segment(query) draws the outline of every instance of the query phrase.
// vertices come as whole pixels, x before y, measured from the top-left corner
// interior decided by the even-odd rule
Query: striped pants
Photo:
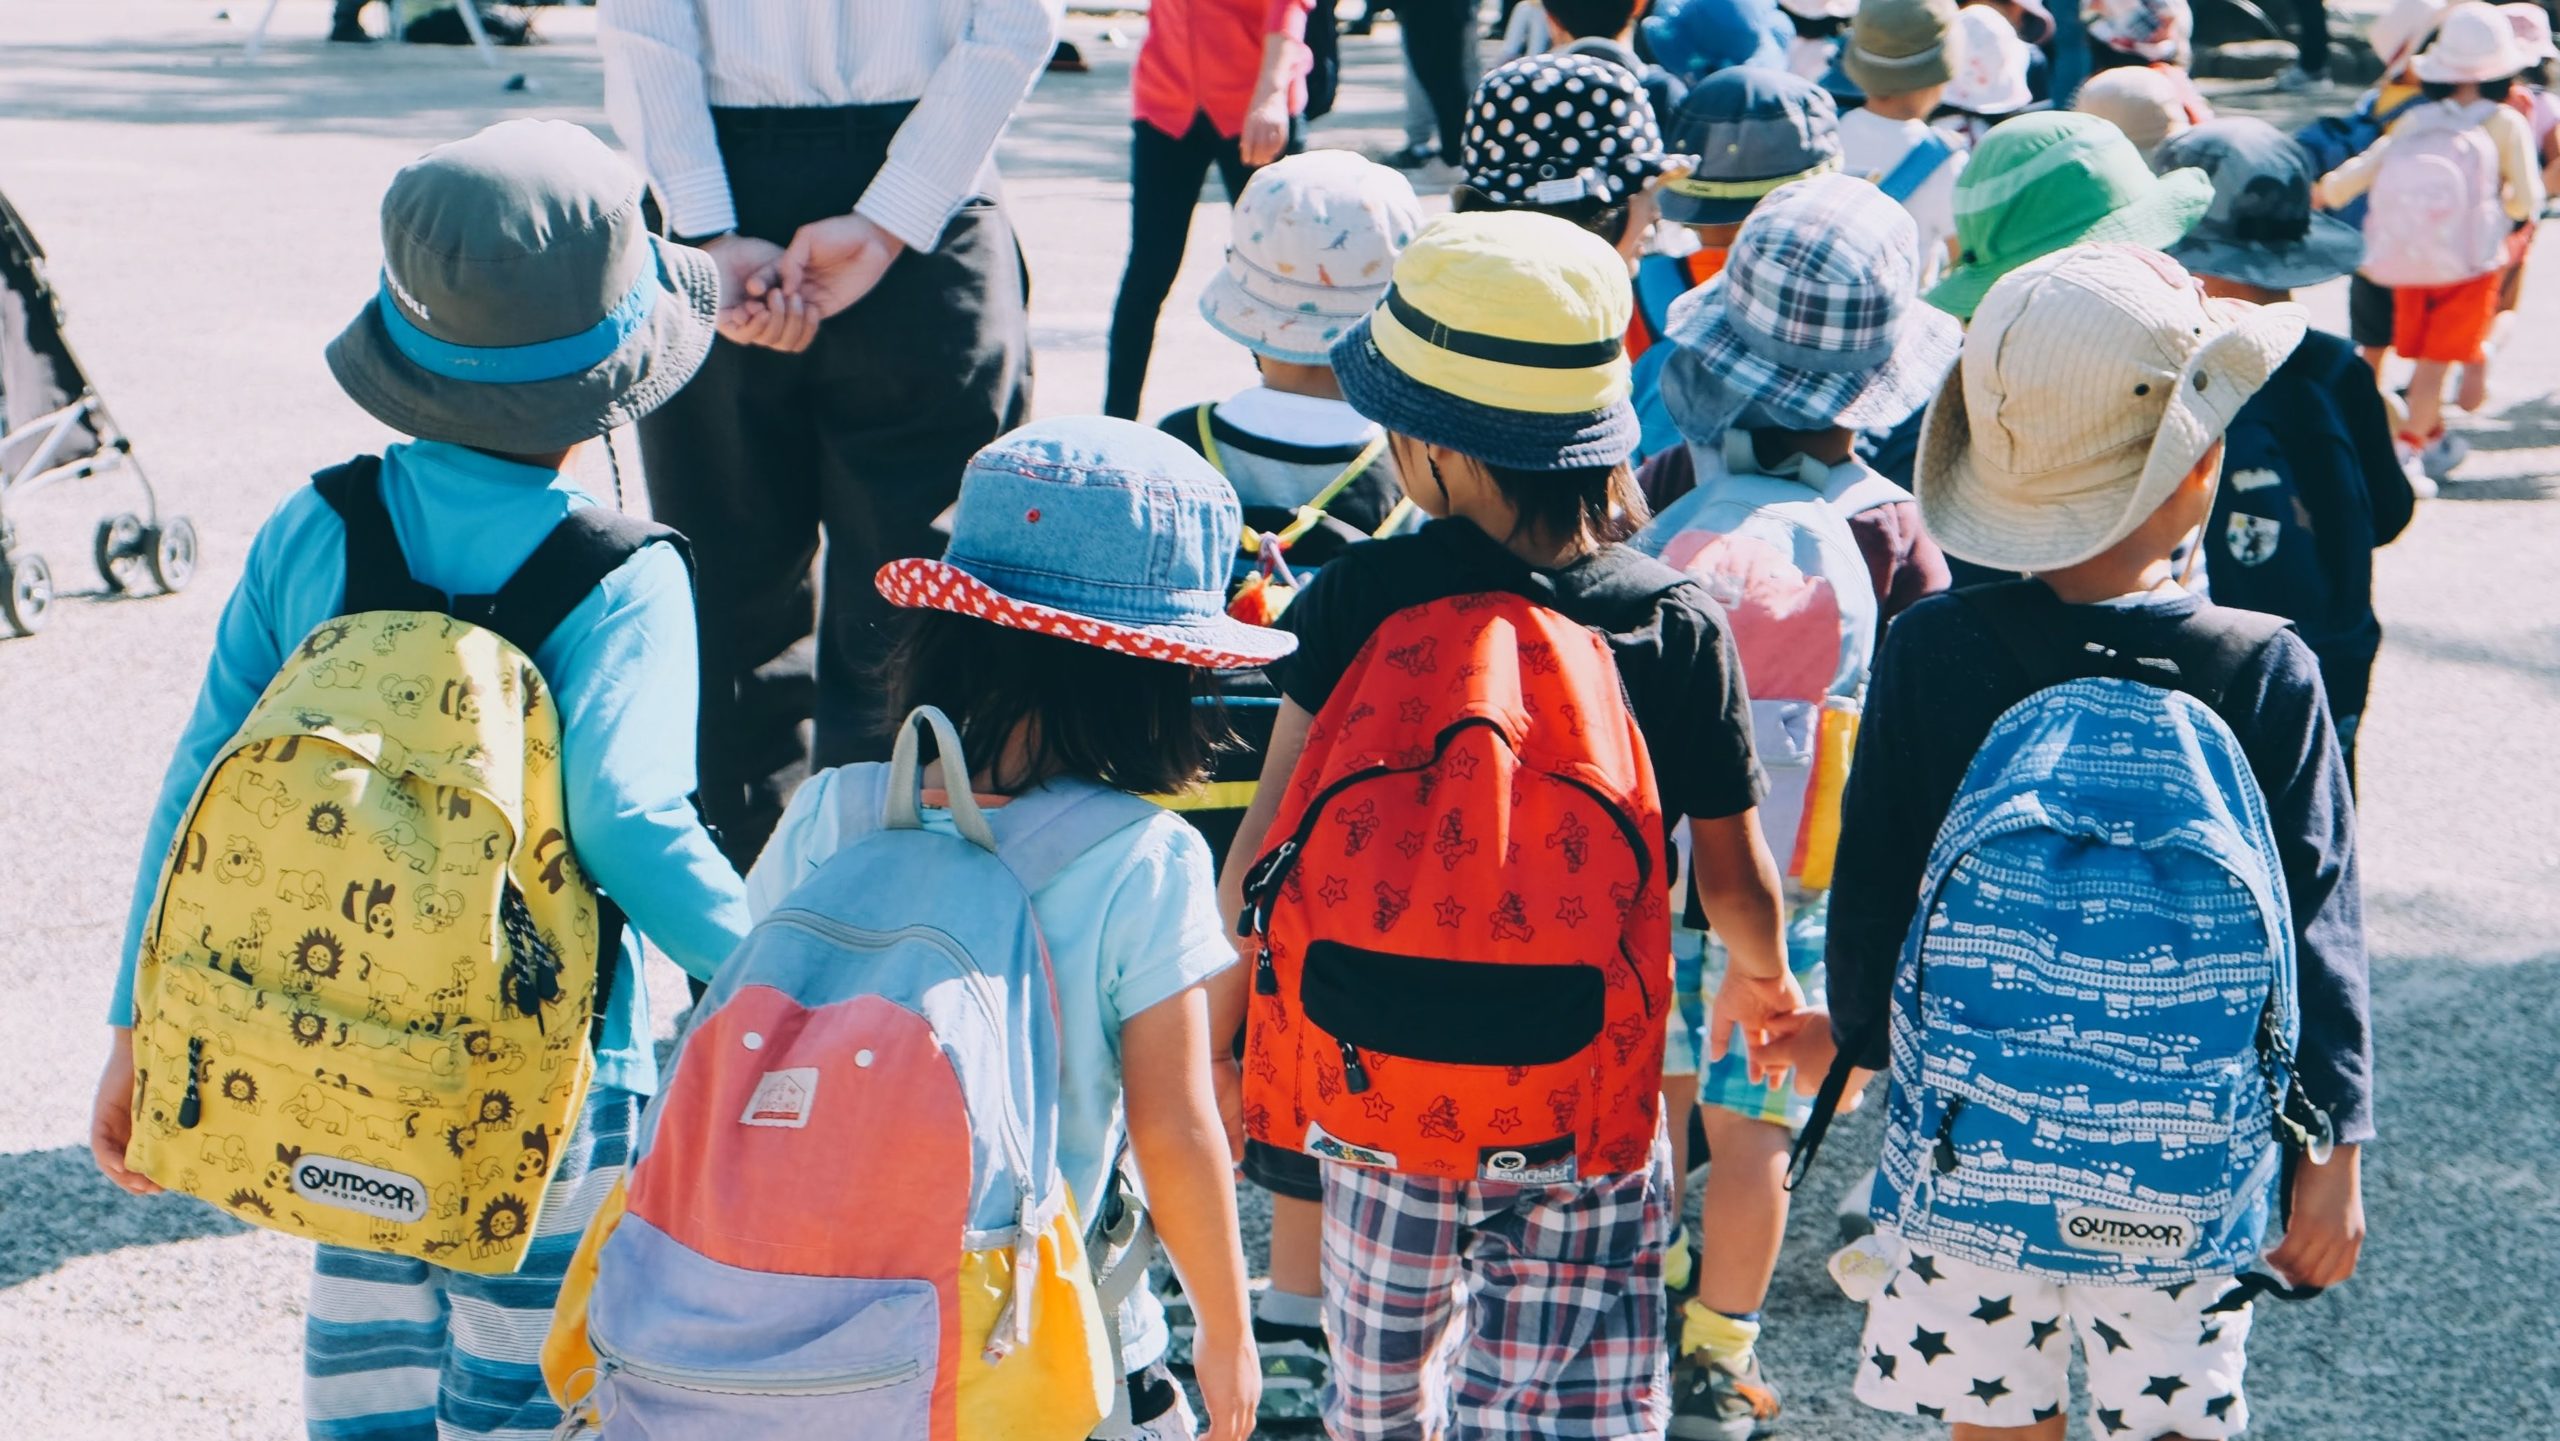
[[[627,1167],[639,1099],[628,1091],[597,1087],[560,1159],[525,1264],[511,1276],[455,1272],[414,1258],[319,1246],[305,1325],[305,1402],[308,1436],[315,1441],[542,1441],[561,1421],[540,1374],[539,1357],[564,1275],[585,1228]]]

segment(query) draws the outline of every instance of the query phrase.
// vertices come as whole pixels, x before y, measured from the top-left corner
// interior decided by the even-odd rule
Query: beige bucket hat
[[[2158,252],[2113,244],[2075,246],[2029,262],[1994,284],[1974,317],[1957,367],[1928,409],[1914,483],[1925,527],[1947,553],[1989,568],[2029,572],[2056,570],[2094,558],[2131,533],[2167,499],[2304,335],[2308,319],[2299,305],[2210,300],[2189,273]]]

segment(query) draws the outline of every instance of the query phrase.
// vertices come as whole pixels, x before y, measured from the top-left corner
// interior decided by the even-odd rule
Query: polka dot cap
[[[910,558],[887,563],[876,575],[875,586],[891,604],[902,608],[939,610],[976,617],[1010,629],[1031,631],[1142,658],[1218,670],[1242,670],[1260,668],[1294,649],[1294,638],[1277,631],[1260,631],[1251,647],[1185,640],[1161,633],[1120,626],[1051,607],[1013,599],[957,567],[936,559]]]
[[[1463,151],[1465,182],[1501,207],[1559,207],[1595,201],[1605,206],[1622,202],[1664,173],[1668,164],[1653,111],[1636,77],[1616,64],[1591,56],[1558,54],[1523,57],[1486,73],[1474,96]]]

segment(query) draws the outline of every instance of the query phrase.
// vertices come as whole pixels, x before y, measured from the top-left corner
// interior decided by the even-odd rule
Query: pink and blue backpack
[[[1146,1264],[1142,1224],[1113,1196],[1098,1236],[1058,1169],[1060,1024],[1054,976],[1029,897],[1079,855],[1155,811],[1146,801],[1088,782],[1058,781],[987,810],[960,788],[948,796],[956,837],[923,826],[917,731],[930,729],[943,756],[962,754],[949,720],[927,707],[908,719],[890,762],[846,771],[836,786],[847,841],[751,931],[697,1006],[663,1091],[645,1112],[622,1205],[607,1204],[573,1264],[544,1367],[576,1433],[660,1441],[874,1437],[942,1441],[1065,1441],[1090,1435],[1121,1399],[1114,1314]],[[1093,1252],[1123,1257],[1110,1275],[1096,1275]]]

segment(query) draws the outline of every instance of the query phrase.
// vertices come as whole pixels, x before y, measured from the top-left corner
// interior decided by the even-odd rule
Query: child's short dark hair
[[[1562,538],[1587,533],[1602,543],[1620,542],[1635,534],[1649,517],[1649,508],[1628,464],[1590,466],[1554,471],[1528,471],[1482,463],[1501,493],[1519,511],[1518,531]]]
[[[1567,36],[1573,39],[1617,37],[1629,28],[1639,7],[1639,0],[1548,0],[1544,7],[1549,20]]]
[[[1017,792],[1053,774],[1075,775],[1128,792],[1153,795],[1179,791],[1199,781],[1228,734],[1208,672],[941,611],[909,609],[892,617],[892,640],[880,674],[885,705],[880,731],[889,735],[914,707],[928,704],[943,710],[961,730],[969,772],[990,776],[999,792]],[[1023,774],[998,772],[1010,736],[1025,721],[1031,722]]]
[[[2513,76],[2496,80],[2477,83],[2481,98],[2492,102],[2503,103],[2509,98],[2514,82]],[[2451,82],[2424,82],[2421,86],[2422,94],[2429,100],[2445,100],[2451,98],[2458,86]]]
[[[1452,209],[1457,213],[1504,211],[1525,211],[1559,218],[1595,234],[1615,248],[1622,242],[1631,221],[1627,202],[1606,203],[1588,199],[1560,205],[1503,205],[1478,188],[1462,183],[1452,189]]]
[[[1847,18],[1822,16],[1803,16],[1787,10],[1786,15],[1798,37],[1810,40],[1834,39],[1844,34],[1852,23]]]

